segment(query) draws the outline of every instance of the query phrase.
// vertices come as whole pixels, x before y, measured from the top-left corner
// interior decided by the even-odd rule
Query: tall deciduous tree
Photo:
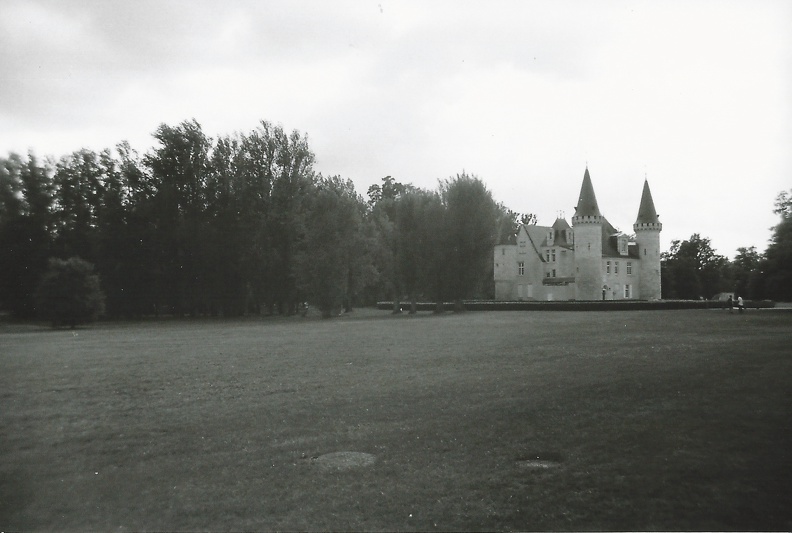
[[[747,247],[742,247],[738,248],[738,252],[731,264],[731,272],[732,284],[734,291],[738,294],[751,299],[761,297],[758,282],[760,272],[760,268],[763,258],[761,254],[757,251],[755,246]]]
[[[267,211],[263,230],[260,234],[260,245],[267,256],[267,271],[266,288],[268,302],[275,302],[281,313],[291,314],[295,312],[298,300],[297,282],[295,275],[295,250],[299,234],[299,225],[304,212],[304,205],[316,179],[313,169],[315,156],[308,146],[307,138],[295,131],[288,135],[281,127],[262,121],[257,132],[264,154],[262,171],[271,184],[270,195],[270,207]]]
[[[429,243],[435,231],[439,236],[439,228],[433,228],[432,214],[441,215],[442,209],[438,195],[421,189],[412,188],[395,201],[393,217],[394,225],[394,282],[399,289],[400,294],[406,295],[410,302],[410,313],[414,314],[417,309],[417,301],[419,294],[426,291],[432,253]],[[436,207],[436,211],[432,207]]]
[[[340,311],[352,288],[350,280],[356,267],[355,263],[361,260],[360,251],[362,216],[361,201],[354,192],[354,187],[350,181],[345,181],[338,177],[319,178],[305,206],[303,218],[303,233],[294,254],[295,277],[298,286],[309,302],[318,307],[326,319]]]
[[[98,154],[90,150],[83,149],[61,158],[56,167],[53,179],[54,191],[56,233],[53,254],[63,257],[78,256],[94,260],[97,219],[97,215],[103,200],[105,182],[107,181],[106,171]]]
[[[728,266],[728,260],[715,252],[711,245],[709,238],[703,238],[698,234],[693,234],[689,240],[682,241],[673,240],[669,252],[662,253],[661,260],[661,269],[663,292],[663,297],[671,299],[690,299],[709,298],[722,291],[730,288],[726,274]]]
[[[764,280],[764,291],[766,297],[784,301],[792,301],[792,190],[780,192],[776,200],[774,212],[781,217],[780,222],[774,227],[771,241],[765,254],[765,260],[762,265]]]
[[[368,188],[369,208],[367,220],[370,225],[371,239],[377,241],[371,244],[371,254],[380,284],[378,297],[390,297],[393,303],[393,312],[400,313],[400,301],[405,292],[405,287],[400,266],[407,252],[404,248],[403,230],[405,225],[410,223],[401,211],[405,195],[413,191],[413,187],[396,182],[390,175],[382,178],[382,185],[374,184]]]
[[[441,183],[440,192],[446,210],[445,223],[445,236],[448,241],[448,255],[443,265],[436,265],[441,270],[447,272],[448,294],[456,303],[456,309],[462,309],[462,299],[479,295],[483,289],[492,261],[492,250],[498,237],[499,211],[490,192],[479,178],[463,173],[452,179]]]
[[[248,287],[244,265],[241,259],[247,248],[253,243],[250,231],[243,227],[243,221],[246,216],[240,186],[243,182],[244,165],[242,163],[245,156],[241,137],[237,135],[220,137],[214,146],[207,183],[207,209],[205,215],[206,232],[204,236],[204,242],[207,249],[207,290],[210,312],[226,315],[238,315],[244,313],[247,301]]]
[[[202,237],[206,220],[204,215],[207,207],[206,187],[209,171],[209,153],[211,146],[211,139],[205,136],[199,124],[193,119],[174,127],[162,124],[153,135],[160,145],[144,159],[155,181],[155,221],[158,239],[157,250],[163,275],[159,279],[159,292],[167,297],[164,302],[177,314],[203,312],[206,301],[206,260]]]
[[[31,318],[35,316],[34,297],[35,288],[46,267],[52,245],[53,219],[52,173],[50,167],[42,163],[30,152],[26,159],[14,153],[6,159],[0,160],[0,201],[2,205],[0,216],[0,282],[0,304],[18,318]]]
[[[435,312],[443,312],[443,302],[450,296],[450,283],[449,276],[453,274],[453,269],[450,263],[453,244],[449,238],[450,232],[446,207],[439,192],[433,191],[421,197],[415,206],[418,224],[417,237],[417,251],[419,283],[422,293],[435,301],[436,305]]]

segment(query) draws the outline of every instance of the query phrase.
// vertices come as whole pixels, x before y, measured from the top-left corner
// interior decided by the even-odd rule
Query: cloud
[[[789,96],[792,91],[792,3],[770,0],[748,3],[610,1],[605,3],[497,1],[488,3],[395,1],[369,2],[152,1],[127,2],[35,0],[6,0],[0,4],[0,149],[24,150],[26,146],[57,155],[83,147],[100,149],[125,139],[144,152],[157,125],[196,118],[209,136],[252,130],[262,118],[308,134],[320,171],[352,178],[361,191],[385,175],[426,187],[463,169],[480,175],[502,202],[517,210],[536,212],[545,223],[563,209],[570,217],[586,162],[609,221],[625,230],[634,220],[644,175],[648,177],[669,238],[686,238],[696,230],[730,249],[741,231],[690,213],[739,201],[755,235],[765,230],[774,195],[788,185],[792,125]]]

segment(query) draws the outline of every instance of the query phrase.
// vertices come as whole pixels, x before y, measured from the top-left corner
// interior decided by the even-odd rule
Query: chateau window
[[[607,261],[606,264],[606,273],[610,274],[611,270],[611,261]]]
[[[627,240],[623,238],[622,237],[619,241],[620,247],[620,253],[622,254],[626,254],[627,252]]]
[[[550,262],[550,250],[546,250],[546,261],[549,262]]]
[[[556,260],[556,250],[554,249],[551,250],[552,262],[555,262]]]
[[[518,274],[519,276],[523,276],[524,275],[525,267],[525,263],[523,262],[518,262]]]
[[[615,261],[614,268],[614,273],[617,274],[619,273],[619,262],[617,261]]]
[[[627,284],[625,284],[624,289],[624,297],[628,299],[631,298],[631,285]]]
[[[553,269],[552,272],[552,277],[555,278],[556,276],[556,269]]]
[[[519,253],[521,254],[525,254],[526,252],[526,241],[522,240],[520,241],[519,242],[519,249],[520,247]]]
[[[627,275],[632,275],[632,262],[627,262],[626,265],[626,271]]]
[[[549,271],[546,272],[546,277],[549,278],[551,277],[551,272]]]

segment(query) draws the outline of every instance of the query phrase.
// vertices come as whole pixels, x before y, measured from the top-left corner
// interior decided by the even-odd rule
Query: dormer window
[[[628,253],[628,240],[626,236],[619,236],[618,241],[618,246],[620,255],[627,255]]]
[[[547,242],[548,246],[552,246],[554,242],[554,234],[553,230],[550,230],[547,235]]]
[[[569,244],[572,244],[573,242],[573,232],[571,229],[567,229],[566,232],[566,239]]]

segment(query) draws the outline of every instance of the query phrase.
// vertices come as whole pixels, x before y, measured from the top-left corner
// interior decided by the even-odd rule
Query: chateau
[[[623,234],[614,228],[600,212],[589,173],[586,168],[575,213],[572,219],[572,226],[560,216],[551,227],[524,224],[519,227],[514,243],[497,245],[494,251],[495,300],[598,300],[631,299],[652,300],[661,298],[660,255],[659,237],[662,230],[647,181],[645,180],[637,218],[633,226],[635,237]]]

